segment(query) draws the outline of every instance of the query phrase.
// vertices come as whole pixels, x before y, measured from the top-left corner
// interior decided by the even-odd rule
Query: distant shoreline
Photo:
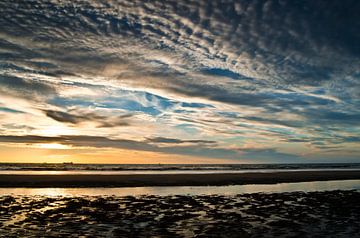
[[[355,171],[305,171],[283,172],[259,173],[234,173],[212,174],[147,174],[125,175],[35,175],[0,175],[0,187],[32,187],[36,188],[53,187],[60,187],[64,188],[69,187],[135,187],[158,186],[213,186],[232,185],[255,184],[274,184],[279,183],[302,182],[338,180],[347,180],[360,179],[360,170]]]

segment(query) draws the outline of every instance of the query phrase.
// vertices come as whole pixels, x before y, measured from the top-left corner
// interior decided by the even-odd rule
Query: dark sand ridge
[[[205,174],[162,174],[110,175],[0,175],[0,187],[127,187],[150,186],[183,186],[230,185],[253,184],[270,184],[292,182],[305,182],[316,181],[341,180],[360,179],[360,170],[356,171],[306,171],[284,172],[260,173],[243,173]]]

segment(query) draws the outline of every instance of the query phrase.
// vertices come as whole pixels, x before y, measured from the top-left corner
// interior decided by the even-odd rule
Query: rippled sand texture
[[[0,198],[0,237],[38,237],[42,236],[91,237],[231,237],[295,237],[317,236],[326,237],[360,237],[360,192],[352,191],[333,191],[331,192],[317,192],[305,193],[301,192],[269,194],[249,194],[233,196],[170,196],[84,197],[55,197],[51,198],[43,196],[4,196]]]

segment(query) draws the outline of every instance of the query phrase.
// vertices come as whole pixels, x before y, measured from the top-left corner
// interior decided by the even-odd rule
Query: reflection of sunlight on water
[[[113,195],[122,196],[131,195],[135,196],[140,195],[209,195],[213,194],[232,195],[244,193],[273,192],[279,193],[284,192],[302,191],[307,192],[315,191],[338,190],[336,189],[345,190],[355,189],[360,190],[360,180],[340,180],[336,181],[321,181],[311,182],[289,183],[262,185],[242,185],[220,186],[172,186],[150,187],[117,188],[106,188],[102,187],[96,188],[0,188],[0,195],[7,195],[11,194],[16,195],[28,195],[57,196],[102,196],[100,195],[109,196]]]
[[[2,223],[4,224],[1,225],[6,226],[12,226],[16,223],[23,221],[26,217],[26,215],[22,213],[18,214],[15,214],[15,215],[11,217],[12,218]]]
[[[41,194],[38,195],[54,196],[62,196],[67,193],[66,190],[67,189],[59,188],[42,188],[44,189],[39,189],[41,193]],[[37,192],[38,191],[34,191],[34,188],[33,190],[32,188],[33,192]]]

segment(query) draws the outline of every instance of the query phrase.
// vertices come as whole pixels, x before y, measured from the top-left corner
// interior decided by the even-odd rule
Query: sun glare
[[[42,144],[38,144],[39,149],[40,148],[47,149],[69,149],[69,146],[56,143],[46,143]]]
[[[39,133],[40,134],[46,136],[56,136],[68,134],[71,134],[72,131],[68,128],[65,126],[49,126],[45,128],[40,130]]]

